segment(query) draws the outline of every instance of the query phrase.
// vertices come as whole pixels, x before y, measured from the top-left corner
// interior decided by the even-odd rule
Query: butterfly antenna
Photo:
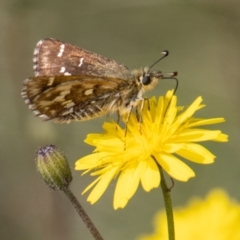
[[[175,94],[178,88],[179,82],[177,78],[176,77],[178,73],[177,72],[174,72],[170,73],[165,73],[170,76],[164,76],[160,79],[163,80],[170,79],[171,80],[175,80],[176,84],[174,89],[173,96]]]
[[[176,85],[174,90],[174,94],[176,93],[178,86],[178,82],[179,84],[177,77],[176,79],[177,73],[178,72],[174,72],[170,73],[165,73],[170,76],[164,76],[160,79],[171,79],[176,81]],[[149,70],[154,66],[160,61],[169,55],[169,51],[167,50],[162,51],[161,54],[164,55],[160,58],[149,67]]]
[[[154,66],[160,61],[164,58],[168,56],[169,55],[169,51],[167,50],[162,51],[161,54],[164,55],[160,58],[149,67],[149,70]]]

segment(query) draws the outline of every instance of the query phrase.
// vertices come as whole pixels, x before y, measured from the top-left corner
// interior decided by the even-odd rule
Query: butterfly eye
[[[143,76],[142,80],[142,84],[145,85],[146,85],[150,84],[151,80],[150,76]]]

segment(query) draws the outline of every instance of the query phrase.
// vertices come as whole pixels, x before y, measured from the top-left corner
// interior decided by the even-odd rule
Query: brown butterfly
[[[82,121],[87,120],[117,111],[121,115],[131,112],[132,108],[138,105],[141,100],[143,104],[143,93],[152,89],[156,86],[160,79],[166,78],[161,71],[151,72],[150,69],[160,60],[168,55],[168,51],[162,51],[163,57],[156,61],[152,66],[137,70],[130,70],[125,66],[107,58],[58,40],[47,38],[49,39],[40,40],[35,47],[33,60],[34,66],[35,77],[31,77],[25,80],[22,92],[22,96],[26,103],[35,115],[47,120],[54,120],[58,122],[70,122],[71,120]],[[170,77],[176,76],[176,71]]]

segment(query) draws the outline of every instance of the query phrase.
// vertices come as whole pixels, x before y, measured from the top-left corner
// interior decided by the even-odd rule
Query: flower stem
[[[174,222],[173,214],[172,203],[171,199],[170,192],[169,188],[167,186],[166,181],[164,177],[163,171],[160,165],[159,168],[161,176],[161,185],[162,191],[164,198],[166,214],[167,218],[168,228],[168,232],[169,240],[173,240],[175,239]]]
[[[63,190],[64,192],[67,196],[80,216],[87,227],[89,229],[95,240],[103,240],[102,236],[100,234],[85,211],[76,198],[70,190],[69,188],[64,188]]]

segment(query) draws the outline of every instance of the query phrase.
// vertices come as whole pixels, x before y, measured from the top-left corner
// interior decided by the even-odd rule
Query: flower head
[[[203,240],[201,239],[208,240],[216,239],[221,240],[240,240],[240,231],[239,227],[240,217],[240,204],[229,198],[229,197],[222,189],[216,189],[211,191],[205,199],[194,198],[190,200],[188,206],[183,208],[179,208],[174,211],[176,239],[181,240]],[[155,227],[155,232],[151,234],[140,237],[138,240],[167,240],[168,238],[166,216],[164,211],[159,211],[156,215],[154,223]]]
[[[117,183],[114,196],[114,209],[123,208],[134,194],[137,189],[140,182],[144,190],[148,191],[159,186],[160,182],[160,178],[159,167],[161,167],[172,177],[181,181],[186,181],[190,178],[195,176],[194,171],[178,158],[180,157],[201,164],[208,164],[213,162],[215,157],[212,153],[196,142],[208,141],[209,140],[223,142],[227,141],[227,136],[218,130],[209,130],[198,128],[200,126],[224,122],[223,118],[206,119],[194,118],[192,117],[195,112],[203,107],[201,97],[199,97],[184,111],[176,105],[177,97],[173,95],[173,91],[169,91],[165,97],[159,97],[158,101],[154,97],[145,101],[141,114],[141,124],[139,121],[137,114],[131,113],[127,126],[127,131],[118,124],[114,122],[105,122],[103,126],[105,133],[101,134],[89,134],[85,140],[85,142],[96,147],[94,153],[77,160],[75,167],[76,170],[86,170],[85,173],[91,171],[91,176],[99,176],[84,191],[84,193],[91,188],[94,187],[88,198],[89,202],[94,203],[99,199],[113,179],[118,177]]]

